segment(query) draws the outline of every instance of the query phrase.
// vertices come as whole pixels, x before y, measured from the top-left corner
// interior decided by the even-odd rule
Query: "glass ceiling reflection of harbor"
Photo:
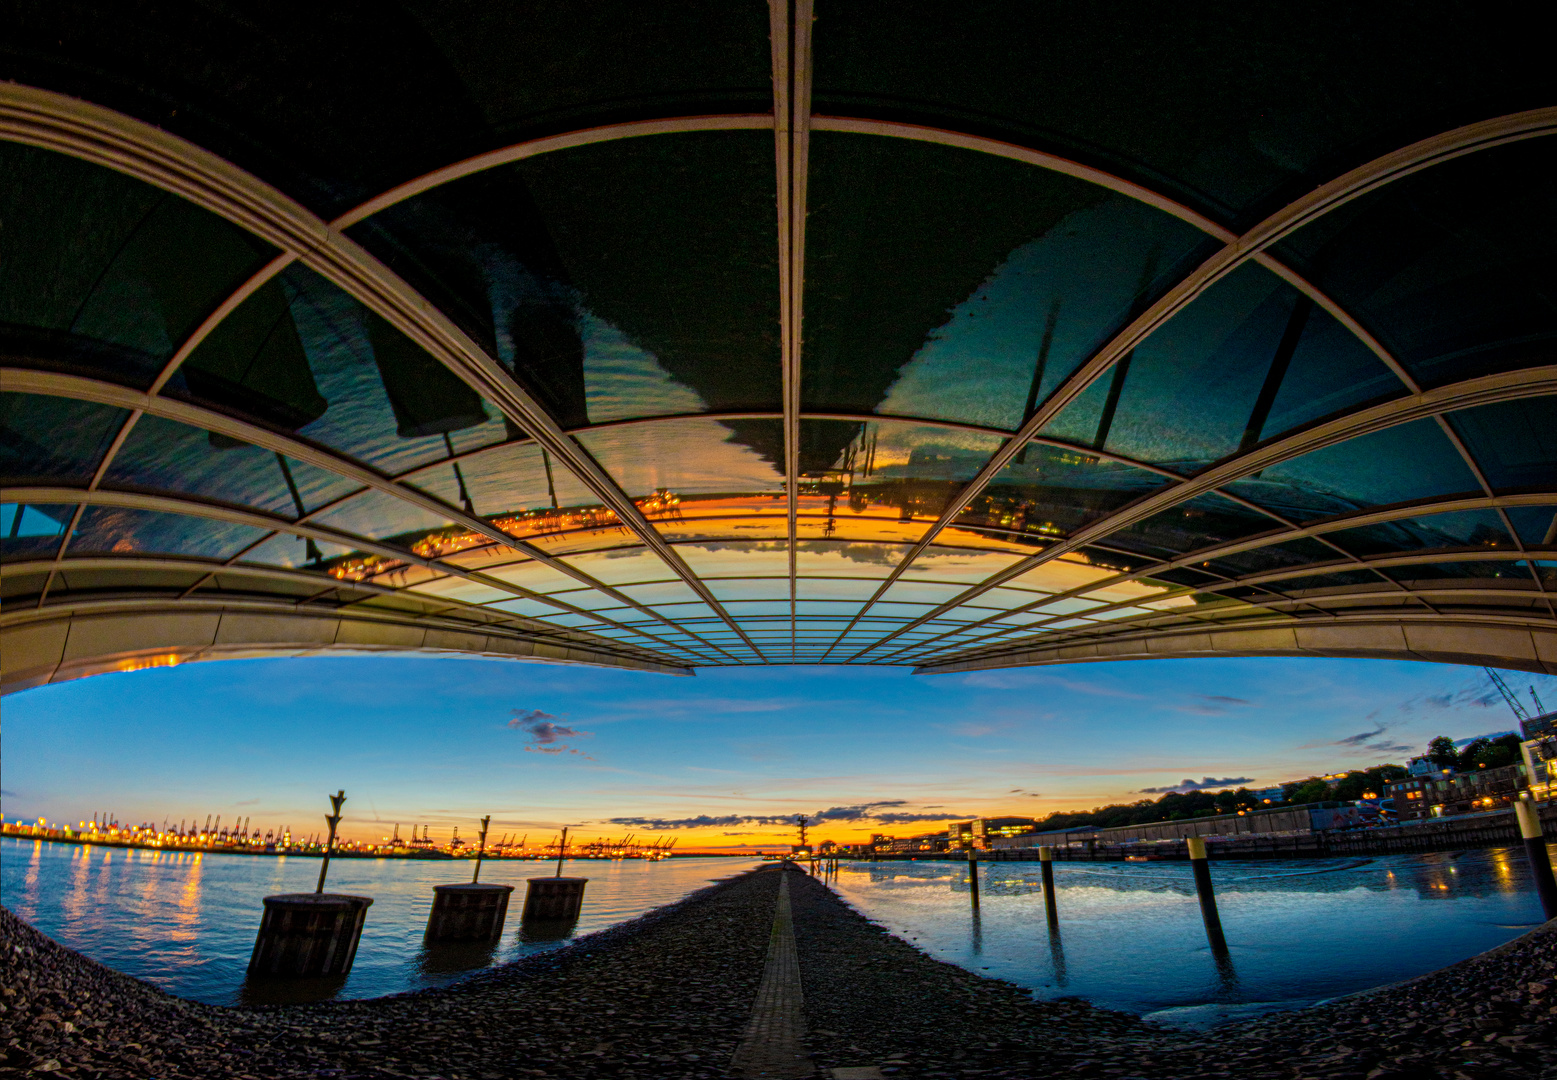
[[[364,33],[407,82],[367,99],[326,65],[303,87],[255,46],[215,52],[210,98],[144,119],[209,147],[329,220],[417,176],[412,189],[353,215],[337,237],[385,272],[371,287],[311,256],[271,266],[280,249],[222,214],[77,153],[0,141],[0,336],[8,382],[0,401],[4,614],[207,599],[308,610],[371,608],[430,626],[484,628],[670,667],[769,662],[933,664],[1210,627],[1465,614],[1546,626],[1557,622],[1557,408],[1545,370],[1557,332],[1552,128],[1408,170],[1310,217],[1266,252],[1193,289],[1190,276],[1229,239],[1334,177],[1423,138],[1550,103],[1540,65],[1484,56],[1481,15],[1422,16],[1470,67],[1349,61],[1345,42],[1277,49],[1230,95],[1188,65],[1122,72],[1111,87],[1095,83],[1096,63],[1236,37],[1192,8],[1125,22],[1082,12],[1058,35],[1038,8],[993,27],[982,14],[818,3],[809,155],[782,200],[775,175],[767,12],[759,5],[696,4],[625,37],[626,8],[582,31],[548,15],[487,35],[457,13]],[[164,86],[165,75],[130,43],[104,42],[78,93],[134,115],[121,86]],[[477,379],[415,314],[428,311],[491,364]],[[1240,33],[1275,43],[1304,18],[1254,13]],[[22,89],[52,77],[0,45]],[[1292,101],[1310,66],[1327,73],[1323,100]],[[235,87],[268,87],[277,115],[260,118]],[[1169,300],[1172,314],[1126,342],[1125,330]],[[321,30],[320,56],[358,47]],[[1014,76],[1040,58],[1049,88]],[[158,22],[174,55],[186,31]],[[547,152],[505,151],[560,134]],[[937,26],[933,49],[904,28]]]

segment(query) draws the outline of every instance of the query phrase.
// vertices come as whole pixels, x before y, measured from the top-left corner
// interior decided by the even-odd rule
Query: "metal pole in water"
[[[976,913],[979,909],[980,903],[978,869],[978,863],[976,849],[970,848],[968,854],[968,867],[970,879],[970,895],[972,908]]]
[[[1228,951],[1218,912],[1209,871],[1205,840],[1200,837],[1189,837],[1186,841],[1191,866],[1207,936],[1213,953],[1222,954]]]
[[[1054,881],[1053,858],[1054,853],[1052,846],[1040,846],[1039,852],[1042,886],[1048,923],[1051,929],[1058,929],[1058,920]]]
[[[321,869],[316,888],[316,894],[323,893],[329,863],[338,824],[341,819],[340,809],[346,798],[343,788],[337,794],[329,797],[332,804],[333,814],[325,816],[329,827],[328,840],[321,865]]]
[[[1554,878],[1543,830],[1537,808],[1532,802],[1522,799],[1514,804],[1516,816],[1545,916],[1549,920],[1557,917],[1557,882]]]
[[[560,878],[562,874],[563,865],[565,858],[568,827],[564,826],[561,832],[561,836],[559,844],[559,854],[557,868],[556,872],[554,876]]]
[[[490,814],[482,819],[474,871],[472,879],[473,884],[478,882],[484,850],[485,840],[487,836],[490,819]]]

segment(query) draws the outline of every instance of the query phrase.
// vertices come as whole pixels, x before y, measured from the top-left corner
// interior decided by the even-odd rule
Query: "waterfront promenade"
[[[1541,1078],[1552,1039],[1557,980],[1557,930],[1550,924],[1499,949],[1412,982],[1310,1009],[1194,1034],[1169,1030],[1077,1002],[1036,1002],[1018,988],[936,961],[867,922],[814,877],[774,866],[746,873],[568,947],[476,976],[456,987],[379,999],[269,1008],[223,1008],[182,1001],[55,945],[0,911],[0,979],[6,1011],[0,1015],[1,1074],[124,1077],[442,1077],[446,1079],[617,1077],[702,1080],[729,1075],[732,1063],[764,1060],[744,1036],[789,1031],[809,1057],[791,1075],[827,1076],[829,1068],[871,1068],[897,1077],[1110,1077],[1367,1078]],[[761,995],[785,1015],[752,1016],[765,971],[771,971],[781,878],[788,878],[789,927],[797,960],[788,992]]]

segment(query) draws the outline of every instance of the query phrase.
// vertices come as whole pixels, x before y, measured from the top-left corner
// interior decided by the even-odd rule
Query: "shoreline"
[[[289,1006],[208,1006],[180,999],[73,953],[0,908],[0,988],[13,989],[0,1016],[1,1076],[25,1075],[40,1067],[61,1076],[145,1077],[420,1077],[462,1080],[617,1077],[704,1080],[725,1076],[751,1010],[766,951],[780,875],[790,879],[809,1050],[818,1067],[878,1066],[885,1075],[910,1078],[1073,1076],[1170,1078],[1227,1075],[1246,1080],[1541,1077],[1557,1029],[1557,922],[1437,972],[1309,1007],[1191,1033],[1072,1000],[1038,1001],[1020,987],[936,960],[866,919],[815,877],[769,865],[739,874],[559,949],[471,975],[452,986],[369,999]]]

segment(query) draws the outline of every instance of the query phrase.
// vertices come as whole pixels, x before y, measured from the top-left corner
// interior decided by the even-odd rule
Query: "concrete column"
[[[1204,839],[1200,837],[1189,837],[1186,843],[1207,936],[1213,953],[1226,954],[1227,947],[1218,912],[1208,866],[1208,854]]]
[[[1039,851],[1042,885],[1048,923],[1052,929],[1058,929],[1058,919],[1054,879],[1053,858],[1054,854],[1052,846],[1040,846]]]
[[[310,894],[282,894],[264,898],[264,912],[248,969],[251,975],[293,977],[343,975],[351,970],[371,898],[351,895],[314,893]]]
[[[452,941],[489,941],[501,938],[513,885],[483,884],[473,882],[466,884],[437,885],[425,933],[428,942]]]
[[[1554,878],[1543,830],[1537,807],[1528,800],[1520,799],[1514,803],[1514,809],[1545,916],[1549,920],[1557,917],[1557,883]]]
[[[561,921],[575,920],[580,914],[587,878],[560,877],[529,878],[525,904],[522,915],[522,920]]]

